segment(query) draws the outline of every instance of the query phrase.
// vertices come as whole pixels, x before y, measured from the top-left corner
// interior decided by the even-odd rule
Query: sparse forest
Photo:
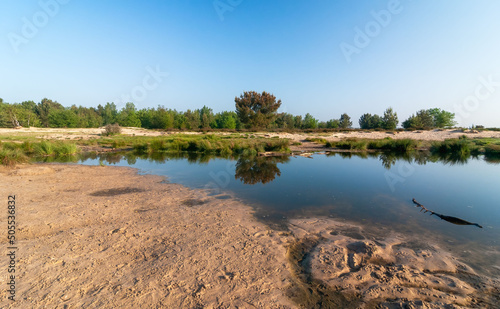
[[[114,124],[126,127],[139,127],[150,129],[204,130],[211,129],[297,129],[301,130],[316,129],[347,129],[352,128],[352,121],[350,116],[344,112],[339,118],[321,122],[308,112],[305,116],[277,112],[282,102],[272,94],[265,92],[260,93],[253,91],[248,91],[235,98],[235,110],[215,113],[212,109],[206,106],[195,110],[179,111],[162,106],[139,109],[131,102],[127,103],[120,109],[113,103],[100,104],[96,107],[86,107],[73,105],[65,108],[61,103],[45,98],[37,103],[33,101],[26,101],[19,103],[6,103],[0,97],[0,127],[20,127],[77,128],[94,128]],[[435,108],[417,112],[402,123],[404,129],[423,129],[451,127],[455,125],[453,113]],[[361,129],[373,129],[392,130],[396,129],[399,123],[397,113],[391,108],[387,108],[382,116],[365,113],[360,117],[358,122]]]

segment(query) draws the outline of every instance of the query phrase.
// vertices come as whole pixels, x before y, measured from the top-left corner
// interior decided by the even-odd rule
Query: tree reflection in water
[[[235,179],[239,179],[245,184],[255,184],[260,183],[265,184],[273,181],[276,177],[281,175],[281,170],[277,167],[277,163],[285,163],[290,160],[288,156],[271,157],[255,156],[253,157],[240,157],[236,164]]]
[[[277,177],[281,177],[281,172],[277,165],[279,163],[286,163],[290,161],[290,156],[284,156],[269,157],[259,156],[222,156],[209,153],[193,152],[160,152],[144,153],[138,154],[134,152],[104,153],[87,152],[75,156],[57,157],[48,157],[36,158],[36,162],[76,162],[79,160],[83,162],[89,159],[97,159],[103,163],[114,164],[118,163],[122,160],[126,160],[128,164],[135,164],[137,159],[147,160],[159,163],[164,163],[170,160],[186,160],[190,163],[195,164],[208,164],[212,159],[219,158],[223,158],[229,160],[237,160],[235,175],[235,179],[239,179],[245,184],[255,184],[260,183],[265,184],[273,181]],[[340,156],[343,158],[349,158],[356,157],[364,159],[373,158],[378,158],[384,168],[391,169],[399,161],[405,161],[411,164],[425,165],[428,162],[441,162],[445,164],[456,165],[466,164],[470,158],[479,159],[478,153],[467,154],[449,153],[434,153],[427,151],[415,151],[407,153],[395,152],[332,152],[325,154],[328,156]],[[495,164],[500,164],[500,156],[493,154],[487,154],[483,157],[488,163]]]

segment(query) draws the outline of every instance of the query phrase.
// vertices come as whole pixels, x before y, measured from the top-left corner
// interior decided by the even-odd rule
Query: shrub
[[[153,151],[164,151],[168,148],[165,140],[159,139],[158,139],[151,141],[150,148]]]
[[[137,143],[133,145],[133,147],[134,151],[138,153],[144,153],[148,152],[149,146],[147,143]]]
[[[121,128],[118,124],[114,123],[116,124],[109,124],[105,126],[104,130],[101,134],[105,136],[116,135],[121,133]]]

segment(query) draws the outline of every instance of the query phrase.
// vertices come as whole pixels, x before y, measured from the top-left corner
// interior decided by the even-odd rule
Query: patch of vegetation
[[[224,155],[238,154],[253,155],[264,152],[289,152],[289,139],[263,138],[258,138],[250,139],[238,137],[235,138],[211,134],[209,135],[178,135],[174,137],[162,138],[157,138],[150,140],[143,138],[141,142],[136,142],[133,146],[134,151],[140,153],[165,152],[195,152],[210,153]]]
[[[75,143],[59,141],[58,142],[44,141],[38,142],[26,141],[22,143],[7,142],[9,143],[0,143],[0,164],[8,166],[12,166],[21,163],[28,162],[30,157],[58,157],[71,156],[81,151]]]
[[[17,148],[15,149],[3,148],[4,147],[0,148],[0,162],[2,165],[9,166],[13,166],[20,163],[24,163],[28,161],[28,158],[21,149]]]
[[[320,144],[326,144],[327,142],[327,140],[323,138],[313,137],[315,138],[306,138],[306,140],[312,142]]]
[[[346,139],[335,143],[335,147],[340,148],[338,149],[358,150],[366,150],[367,148],[368,143],[366,140],[362,139]]]
[[[462,157],[468,156],[471,154],[471,150],[473,146],[467,139],[461,138],[459,139],[449,139],[442,142],[436,142],[432,144],[431,148],[431,152],[436,153],[443,154],[447,154],[452,153]]]
[[[54,155],[54,143],[47,141],[43,141],[33,146],[35,155],[40,156],[49,156]]]

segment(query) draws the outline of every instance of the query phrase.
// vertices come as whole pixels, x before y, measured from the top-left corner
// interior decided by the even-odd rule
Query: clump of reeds
[[[7,148],[1,147],[0,150],[0,162],[2,165],[9,166],[13,166],[20,163],[24,163],[28,161],[28,158],[21,149],[17,148],[12,149],[12,148],[5,147]]]

